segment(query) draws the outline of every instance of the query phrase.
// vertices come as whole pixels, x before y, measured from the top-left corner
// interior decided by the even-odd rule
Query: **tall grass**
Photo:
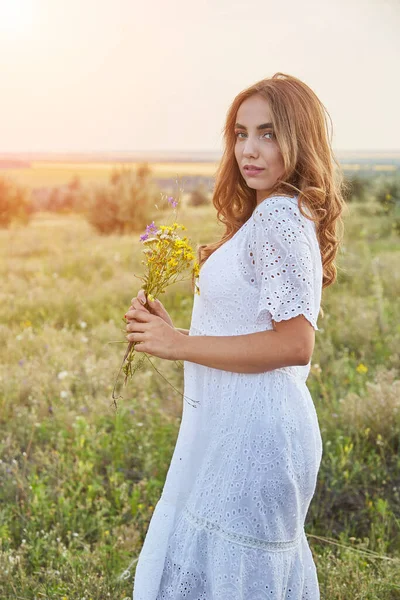
[[[124,345],[108,341],[125,341],[123,316],[139,286],[132,273],[140,273],[140,245],[137,234],[99,236],[81,216],[38,213],[27,228],[0,230],[1,274],[0,305],[0,581],[1,599],[131,599],[134,565],[129,568],[141,547],[152,511],[160,495],[177,436],[183,400],[151,367],[137,372],[115,410],[110,394]],[[400,486],[398,389],[400,361],[400,284],[398,239],[390,226],[390,217],[378,212],[371,217],[363,204],[352,203],[346,226],[346,238],[339,257],[339,283],[323,292],[324,317],[320,322],[308,385],[316,406],[325,448],[317,488],[307,519],[306,531],[318,570],[322,599],[400,599]],[[212,206],[182,208],[179,220],[188,227],[194,242],[203,243],[221,235]],[[193,299],[188,282],[181,282],[163,299],[177,327],[189,327]],[[183,389],[183,373],[174,363],[153,358],[154,364],[176,388]],[[151,217],[161,222],[158,212]],[[126,579],[119,577],[127,568]]]

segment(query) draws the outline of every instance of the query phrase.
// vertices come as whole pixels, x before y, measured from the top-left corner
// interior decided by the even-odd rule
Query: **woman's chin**
[[[247,185],[252,189],[261,190],[267,190],[272,186],[268,186],[268,184],[264,182],[255,180],[254,178],[247,178],[246,181]]]

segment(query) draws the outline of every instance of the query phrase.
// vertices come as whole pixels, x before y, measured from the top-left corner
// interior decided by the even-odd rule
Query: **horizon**
[[[55,155],[71,155],[112,154],[130,155],[128,154],[144,155],[181,154],[188,155],[192,154],[201,155],[222,155],[223,150],[217,150],[173,149],[163,149],[159,150],[155,149],[135,150],[100,149],[92,150],[67,150],[39,150],[41,151],[28,150],[0,151],[0,158],[10,156],[24,156]],[[400,153],[400,147],[396,149],[333,149],[333,154],[364,154],[369,155],[380,154],[396,154]]]

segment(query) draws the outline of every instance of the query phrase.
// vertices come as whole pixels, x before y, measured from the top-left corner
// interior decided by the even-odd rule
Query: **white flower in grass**
[[[87,323],[84,321],[80,321],[79,326],[80,324],[81,329],[85,329],[87,327]]]
[[[60,379],[61,380],[67,377],[68,375],[68,371],[64,371],[66,370],[59,372],[57,376],[59,380]]]
[[[60,393],[60,397],[64,399],[68,397],[68,391],[64,390],[63,389]]]

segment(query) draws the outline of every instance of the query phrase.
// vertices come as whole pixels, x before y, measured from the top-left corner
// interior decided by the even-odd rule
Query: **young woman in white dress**
[[[339,244],[337,228],[344,207],[342,175],[331,148],[325,108],[312,90],[299,79],[279,72],[239,93],[229,108],[224,131],[225,149],[217,174],[212,201],[226,230],[220,241],[199,247],[199,295],[195,293],[190,330],[177,329],[159,299],[150,304],[152,313],[143,307],[144,291],[140,290],[127,314],[127,340],[138,342],[135,349],[167,360],[184,360],[184,396],[181,425],[162,494],[154,510],[136,568],[133,600],[318,600],[319,594],[317,572],[304,530],[305,518],[314,493],[322,454],[322,443],[316,411],[306,383],[314,347],[322,290],[336,280],[335,260]]]

